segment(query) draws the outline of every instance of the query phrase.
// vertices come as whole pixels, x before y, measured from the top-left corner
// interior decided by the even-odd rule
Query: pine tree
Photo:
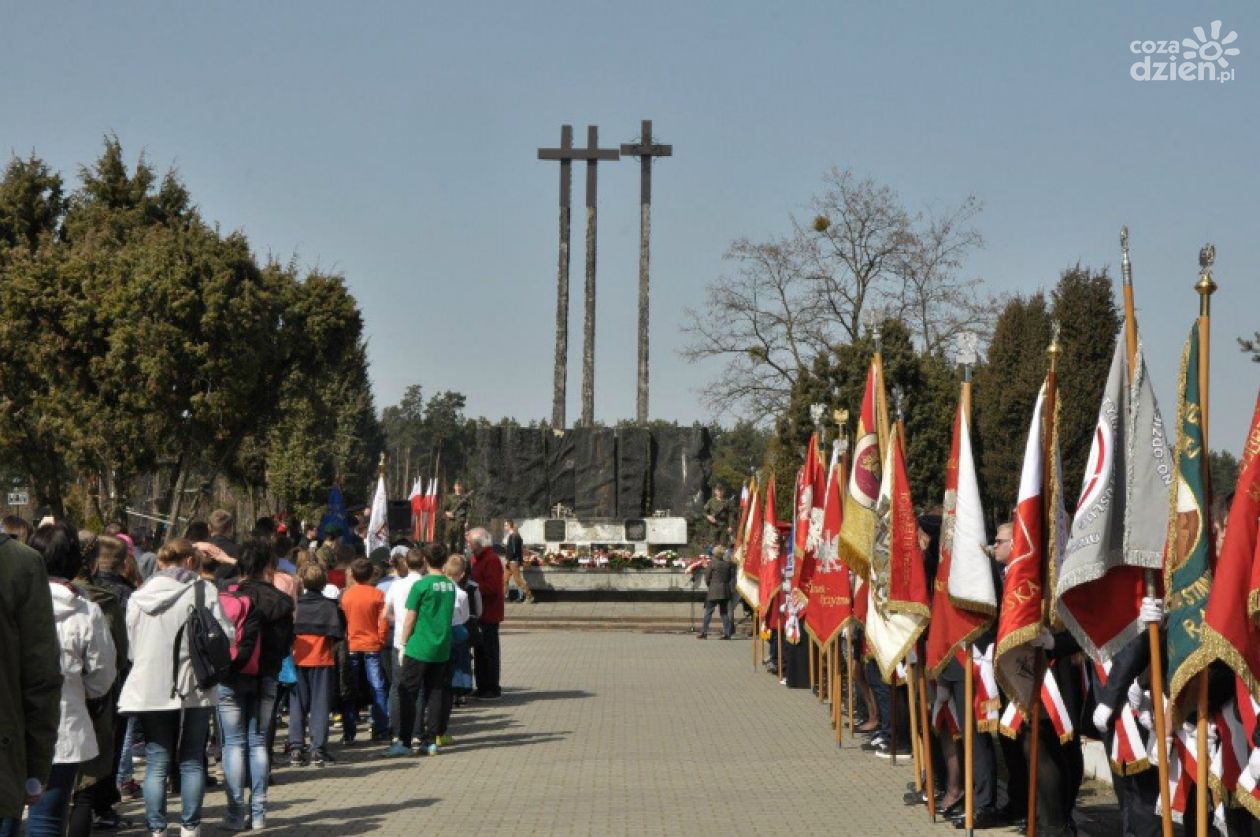
[[[1058,365],[1060,447],[1063,463],[1063,489],[1067,509],[1074,509],[1081,489],[1100,403],[1115,349],[1115,340],[1124,319],[1115,302],[1111,278],[1105,270],[1095,272],[1078,264],[1064,272],[1052,293],[1052,316],[1061,326],[1061,353]]]
[[[996,320],[993,338],[989,346],[986,361],[975,369],[973,396],[973,435],[986,505],[993,513],[992,524],[1007,520],[1016,502],[1024,449],[1033,408],[1047,369],[1047,350],[1051,335],[1051,319],[1044,296],[1039,293],[1029,297],[1015,297],[1008,302]]]

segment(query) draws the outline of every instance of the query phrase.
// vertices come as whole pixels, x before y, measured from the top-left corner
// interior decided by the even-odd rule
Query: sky
[[[176,167],[206,216],[226,230],[244,230],[257,252],[343,273],[363,308],[377,404],[394,404],[408,385],[463,391],[472,415],[542,418],[550,416],[557,240],[557,166],[536,159],[537,147],[558,145],[560,124],[572,124],[579,145],[593,123],[607,147],[634,139],[645,117],[675,154],[657,165],[653,188],[652,414],[684,422],[713,419],[698,392],[721,368],[682,360],[684,309],[701,305],[706,283],[720,280],[731,240],[784,234],[834,165],[888,184],[913,208],[949,207],[974,194],[985,206],[976,223],[986,242],[964,267],[996,291],[1026,293],[1048,287],[1075,262],[1119,273],[1118,230],[1129,225],[1141,332],[1161,403],[1171,412],[1180,351],[1196,309],[1197,252],[1205,241],[1216,243],[1211,445],[1239,451],[1246,432],[1260,370],[1236,349],[1235,338],[1260,330],[1260,213],[1260,6],[1252,2],[1105,4],[750,2],[347,2],[22,4],[0,0],[0,151],[37,154],[70,177],[100,153],[103,135],[115,133],[132,161],[142,152],[158,168]],[[627,161],[600,165],[596,417],[611,422],[634,415],[638,247],[638,165]],[[1237,35],[1230,82],[1133,80],[1133,41],[1179,41],[1216,18]],[[568,417],[579,414],[583,259],[582,177],[575,171]]]

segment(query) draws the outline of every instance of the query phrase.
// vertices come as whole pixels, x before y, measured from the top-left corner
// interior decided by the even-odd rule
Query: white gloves
[[[1040,632],[1036,638],[1032,640],[1030,644],[1034,647],[1049,650],[1053,649],[1054,645],[1054,638],[1049,629],[1043,626]]]
[[[1093,723],[1100,733],[1106,734],[1112,714],[1112,710],[1106,704],[1099,704],[1095,709],[1093,715]]]
[[[1129,704],[1135,712],[1140,712],[1148,702],[1148,697],[1145,689],[1143,689],[1139,681],[1135,680],[1129,686],[1127,694],[1127,699]]]
[[[1162,599],[1150,597],[1144,597],[1140,608],[1139,615],[1140,621],[1145,624],[1162,624],[1164,617],[1164,611]]]

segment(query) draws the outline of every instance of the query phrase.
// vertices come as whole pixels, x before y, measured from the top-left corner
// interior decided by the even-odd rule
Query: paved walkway
[[[922,808],[905,808],[900,800],[912,770],[860,752],[849,743],[837,750],[821,707],[806,690],[788,691],[768,675],[752,672],[748,640],[698,642],[689,635],[512,630],[503,635],[505,699],[458,710],[451,729],[457,743],[437,757],[379,760],[380,747],[332,748],[341,761],[333,767],[279,768],[271,791],[268,833],[595,835],[720,834],[955,834],[948,824],[930,825]],[[206,834],[223,815],[223,793],[207,793]],[[143,822],[138,805],[130,804],[127,813]]]

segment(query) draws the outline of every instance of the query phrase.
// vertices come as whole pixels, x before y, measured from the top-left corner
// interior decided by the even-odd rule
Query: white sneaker
[[[260,816],[252,818],[250,828],[250,830],[259,831],[264,830],[266,826],[265,816]]]
[[[181,825],[180,832],[180,837],[200,837],[200,826],[189,828]]]

